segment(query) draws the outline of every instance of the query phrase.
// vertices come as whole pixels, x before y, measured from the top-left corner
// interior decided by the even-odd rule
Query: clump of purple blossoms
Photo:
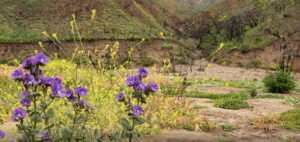
[[[138,74],[141,78],[144,78],[148,76],[148,72],[145,67],[141,67],[140,69],[139,67]]]
[[[158,92],[159,90],[159,88],[157,84],[153,83],[149,83],[145,88],[147,88],[145,90],[145,94],[149,95],[151,92]]]
[[[14,112],[13,117],[12,115],[11,120],[16,121],[17,121],[24,118],[26,116],[27,112],[27,111],[20,107],[20,108],[15,109]]]
[[[5,133],[4,132],[0,130],[0,139],[3,139],[5,137]]]
[[[23,80],[24,76],[24,74],[22,70],[23,69],[17,69],[19,70],[15,70],[11,77],[12,77],[13,81],[14,80],[20,81]]]
[[[138,75],[134,76],[131,76],[127,78],[125,84],[128,86],[133,87],[134,92],[132,95],[132,97],[128,96],[127,100],[129,100],[126,103],[125,98],[126,100],[125,95],[124,93],[120,93],[116,95],[116,101],[118,102],[122,102],[129,108],[126,110],[132,111],[128,114],[132,114],[135,116],[143,115],[144,111],[140,103],[146,103],[146,100],[144,94],[148,96],[150,93],[159,91],[159,88],[157,84],[153,83],[149,83],[148,85],[144,85],[142,79],[148,76],[149,74],[146,68],[142,67],[138,69]],[[136,98],[138,103],[137,105],[133,106],[132,105],[131,98]]]
[[[51,90],[52,90],[51,98],[52,97],[58,97],[62,98],[65,97],[66,93],[64,89],[64,86],[61,84],[56,84],[54,85],[53,85]]]
[[[25,90],[21,92],[20,95],[20,99],[23,99],[30,93],[26,90]]]
[[[28,107],[30,106],[32,101],[29,99],[22,99],[20,102],[23,106]]]
[[[134,106],[133,109],[133,115],[138,116],[144,113],[144,111],[142,107],[138,105],[136,106]]]
[[[45,65],[49,62],[49,57],[42,53],[38,53],[35,57],[36,57],[37,64],[44,66]]]
[[[23,83],[26,85],[37,85],[38,83],[33,75],[29,74],[25,74],[25,75],[23,79]]]
[[[133,86],[135,82],[135,81],[140,80],[138,76],[131,76],[127,78],[126,81],[126,85],[129,86]]]
[[[82,87],[77,87],[75,88],[75,92],[78,96],[83,97],[85,97],[87,95],[88,91],[86,88]]]

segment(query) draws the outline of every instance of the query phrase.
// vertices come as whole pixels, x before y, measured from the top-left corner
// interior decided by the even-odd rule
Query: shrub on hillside
[[[290,73],[288,73],[281,71],[276,71],[278,72],[271,73],[267,76],[265,77],[263,81],[265,86],[269,92],[274,93],[288,93],[296,87],[296,83],[293,77]]]

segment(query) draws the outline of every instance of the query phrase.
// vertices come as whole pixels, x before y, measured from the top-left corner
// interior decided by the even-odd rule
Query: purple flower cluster
[[[43,71],[37,68],[40,66],[43,66],[47,64],[49,60],[49,57],[43,54],[44,53],[39,53],[36,55],[28,58],[24,61],[23,61],[21,69],[16,70],[11,76],[13,80],[19,81],[23,81],[24,85],[37,85],[38,83],[37,79],[34,76],[35,72],[36,73],[40,76],[43,76]],[[22,69],[29,70],[30,74],[24,73]],[[38,69],[38,72],[37,70]]]
[[[140,94],[144,94],[148,95],[152,92],[158,92],[159,90],[159,88],[157,84],[153,83],[149,83],[148,85],[144,85],[142,79],[148,76],[149,74],[146,68],[142,67],[138,69],[138,75],[134,76],[131,76],[127,78],[125,84],[130,87],[133,87],[134,92]],[[120,93],[116,95],[116,101],[119,102],[124,102],[129,107],[131,107],[132,113],[133,115],[138,116],[144,113],[144,112],[143,108],[139,105],[133,106],[132,108],[131,99],[129,96],[127,102],[125,102],[125,95],[124,93]],[[139,96],[139,97],[143,99],[143,96]]]
[[[80,100],[80,97],[84,97],[87,95],[88,91],[86,88],[82,87],[76,87],[74,91],[70,89],[66,91],[62,81],[60,78],[57,78],[45,77],[43,71],[38,68],[41,66],[45,66],[49,61],[49,57],[48,57],[42,53],[40,53],[36,55],[28,58],[22,63],[22,65],[21,69],[15,70],[11,77],[12,77],[13,80],[22,82],[24,85],[26,89],[20,93],[20,99],[21,99],[20,103],[25,107],[30,107],[33,100],[29,94],[31,94],[30,90],[30,86],[31,87],[35,88],[39,86],[47,90],[50,87],[51,91],[50,97],[55,98],[62,98],[66,97],[67,98],[69,102],[75,102],[77,99],[79,105],[86,109],[89,109],[93,107],[88,103],[83,100]],[[22,119],[26,116],[27,112],[27,111],[22,108],[19,108],[14,110],[14,114],[11,119],[15,121]]]
[[[25,69],[31,69],[37,65],[39,65],[43,66],[47,64],[49,60],[49,57],[42,53],[38,53],[37,55],[27,58],[26,60],[22,62],[22,68]]]
[[[28,111],[24,110],[21,106],[20,108],[15,109],[12,118],[11,116],[11,120],[16,121],[17,121],[24,118],[26,116],[27,112]]]

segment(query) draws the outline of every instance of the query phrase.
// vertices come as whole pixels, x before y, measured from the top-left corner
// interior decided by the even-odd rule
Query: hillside
[[[161,38],[159,33],[163,32],[165,36],[172,37],[176,34],[180,34],[184,32],[192,18],[200,9],[211,3],[210,0],[131,0],[46,0],[0,0],[0,42],[29,42],[42,40],[40,32],[45,31],[49,33],[57,33],[60,39],[66,40],[70,39],[70,26],[71,14],[76,14],[76,19],[83,38],[88,40],[101,39],[129,39],[152,38]],[[95,19],[91,21],[91,10],[97,10]]]
[[[222,51],[212,58],[212,61],[225,65],[229,65],[266,68],[276,68],[275,64],[279,57],[281,52],[279,46],[286,44],[299,46],[300,38],[300,1],[294,0],[223,0],[221,2],[211,5],[194,18],[194,20],[190,30],[193,37],[198,39],[198,48],[215,49],[211,47],[218,47],[220,43],[226,44]],[[298,54],[297,54],[295,63],[298,69],[300,67]]]
[[[224,0],[207,8],[195,17],[190,30],[193,36],[194,37],[200,39],[200,43],[199,47],[208,47],[215,46],[224,41],[228,47],[248,48],[252,49],[254,48],[259,49],[268,46],[276,40],[274,37],[265,31],[269,29],[274,32],[287,33],[291,32],[295,36],[290,36],[297,40],[299,39],[300,5],[300,1],[290,0]]]

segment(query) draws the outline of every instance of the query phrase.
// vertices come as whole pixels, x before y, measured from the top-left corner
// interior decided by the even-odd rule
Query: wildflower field
[[[284,141],[295,142],[300,141],[300,108],[299,39],[299,2],[295,0],[246,0],[242,1],[230,0],[72,0],[2,0],[0,4],[0,142],[154,142],[193,142],[197,141],[222,142]]]

